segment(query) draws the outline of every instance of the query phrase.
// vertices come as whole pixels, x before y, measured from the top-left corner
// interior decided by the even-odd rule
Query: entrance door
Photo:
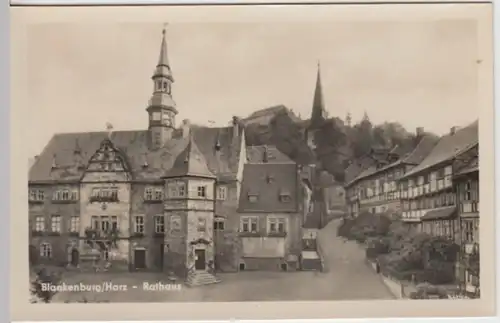
[[[205,250],[203,249],[196,249],[195,252],[196,259],[195,262],[195,269],[198,270],[202,270],[206,269],[206,266],[205,261],[206,263],[205,254]]]
[[[134,258],[135,268],[138,269],[145,269],[146,267],[146,250],[144,249],[135,249],[134,252]]]
[[[77,249],[75,248],[73,248],[71,252],[71,265],[76,267],[77,265],[78,267],[79,259],[79,253]]]

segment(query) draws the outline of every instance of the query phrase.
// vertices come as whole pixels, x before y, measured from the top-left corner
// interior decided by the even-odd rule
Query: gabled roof
[[[396,148],[398,153],[403,154],[401,158],[394,162],[382,167],[378,167],[373,163],[361,172],[357,177],[352,180],[346,185],[350,185],[359,180],[369,177],[397,166],[402,164],[411,165],[418,165],[431,151],[436,144],[437,140],[434,136],[426,135],[420,139],[417,145],[412,151],[408,152],[397,146],[392,150],[396,153]]]
[[[166,178],[173,177],[179,177],[190,176],[197,177],[214,178],[216,177],[209,169],[206,161],[203,155],[200,151],[193,139],[192,136],[189,136],[189,140],[185,148],[177,157],[171,169],[167,171],[164,177]]]
[[[479,158],[477,157],[475,157],[466,165],[461,169],[459,170],[455,176],[460,176],[473,173],[475,172],[479,172]]]
[[[248,164],[244,166],[238,212],[298,212],[299,201],[298,196],[300,185],[298,177],[298,165],[291,163],[258,163]],[[283,201],[280,197],[281,194],[289,196],[289,201]],[[256,201],[252,202],[248,196],[256,196]]]
[[[263,163],[264,161],[265,153],[267,156],[268,162],[273,163],[295,163],[290,158],[275,147],[276,146],[267,145],[261,145],[257,146],[247,146],[247,159],[249,163]]]
[[[67,181],[74,182],[79,181],[85,171],[79,164],[87,165],[91,157],[99,148],[103,140],[108,139],[108,132],[86,132],[82,133],[71,133],[55,134],[51,139],[30,169],[29,182],[60,182]],[[172,167],[177,156],[185,149],[188,142],[188,138],[183,138],[180,130],[175,132],[172,139],[167,142],[164,147],[153,151],[149,147],[149,132],[145,129],[132,131],[117,131],[110,134],[109,138],[114,147],[118,148],[126,158],[133,180],[151,181],[158,180]],[[233,127],[213,128],[193,126],[190,130],[198,149],[203,156],[210,171],[218,176],[228,177],[236,174],[238,165],[241,139],[243,128],[239,127],[237,136],[233,141]],[[52,168],[54,161],[57,167]]]
[[[471,148],[478,143],[478,120],[469,125],[456,131],[454,134],[449,134],[442,137],[422,162],[406,174],[403,177],[403,179],[417,174],[429,168],[452,159],[461,153]]]

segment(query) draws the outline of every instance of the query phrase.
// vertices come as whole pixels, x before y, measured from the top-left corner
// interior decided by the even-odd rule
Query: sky
[[[280,104],[287,106],[303,118],[310,117],[318,63],[320,62],[325,104],[329,115],[344,118],[349,112],[355,124],[366,112],[374,124],[389,121],[399,122],[411,132],[420,127],[438,134],[445,134],[452,126],[463,126],[478,118],[477,97],[477,28],[475,20],[442,20],[421,22],[388,22],[278,23],[179,23],[167,25],[167,37],[169,58],[175,81],[172,91],[179,112],[177,122],[188,118],[192,123],[226,125],[233,115],[246,116],[256,110]],[[162,24],[74,24],[32,24],[28,30],[27,59],[28,69],[26,93],[30,98],[24,121],[31,137],[26,148],[31,156],[39,154],[54,133],[69,132],[104,131],[108,121],[117,130],[147,129],[147,114],[145,110],[153,88],[151,77],[158,60],[161,40]]]

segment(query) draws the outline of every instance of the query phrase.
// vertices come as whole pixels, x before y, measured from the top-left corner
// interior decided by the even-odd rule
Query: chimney
[[[184,138],[188,138],[189,137],[191,124],[189,119],[184,119],[182,122],[181,129],[182,133],[182,137]]]
[[[450,128],[450,135],[454,135],[458,129],[458,127],[456,126],[454,126]]]
[[[416,130],[416,135],[419,137],[423,135],[424,133],[424,128],[422,127],[417,127]]]
[[[269,156],[268,147],[266,146],[264,146],[262,159],[263,161],[263,163],[267,163],[269,160]]]

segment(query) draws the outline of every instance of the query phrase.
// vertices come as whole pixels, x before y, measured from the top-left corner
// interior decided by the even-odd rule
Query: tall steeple
[[[311,116],[309,125],[306,130],[306,141],[310,149],[314,151],[316,146],[314,142],[314,135],[316,131],[320,128],[326,119],[326,115],[325,111],[323,94],[321,80],[321,70],[319,61],[318,60],[317,70],[317,74],[315,90],[313,99],[313,103]]]
[[[171,139],[173,130],[175,129],[175,117],[178,112],[176,108],[176,104],[172,97],[171,91],[174,80],[168,58],[166,35],[166,24],[162,31],[162,38],[159,59],[152,77],[154,85],[153,92],[147,110],[149,119],[150,149],[157,149],[163,147],[166,142]]]
[[[314,128],[321,125],[321,124],[326,118],[325,111],[325,107],[322,88],[321,77],[321,68],[318,60],[317,70],[317,74],[316,85],[314,94],[312,110],[311,117],[311,123],[310,127]]]

